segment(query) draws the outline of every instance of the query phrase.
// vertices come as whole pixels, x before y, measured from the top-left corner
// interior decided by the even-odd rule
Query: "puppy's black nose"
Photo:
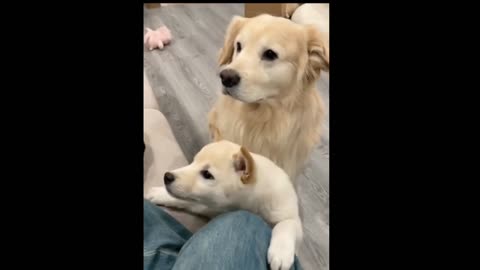
[[[164,181],[165,185],[169,185],[170,184],[175,180],[175,176],[171,173],[170,172],[166,172],[164,176]]]
[[[239,75],[235,70],[231,69],[226,69],[220,72],[220,76],[222,83],[225,87],[232,87],[238,85],[241,79]]]

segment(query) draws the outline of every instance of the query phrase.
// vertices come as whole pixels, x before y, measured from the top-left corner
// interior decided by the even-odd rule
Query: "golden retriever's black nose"
[[[170,172],[166,172],[164,176],[164,181],[165,185],[169,185],[170,184],[175,180],[175,176],[171,173]]]
[[[225,87],[233,87],[237,85],[240,81],[240,77],[238,73],[235,70],[231,69],[226,69],[220,72],[220,76],[222,83]]]

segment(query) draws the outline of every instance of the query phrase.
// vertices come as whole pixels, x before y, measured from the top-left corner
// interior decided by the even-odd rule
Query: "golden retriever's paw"
[[[287,245],[280,245],[277,241],[277,244],[270,244],[268,251],[268,261],[270,265],[270,270],[286,270],[290,269],[294,261],[295,252],[295,248]]]

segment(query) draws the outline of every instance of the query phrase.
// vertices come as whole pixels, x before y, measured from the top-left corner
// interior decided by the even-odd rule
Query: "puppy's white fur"
[[[223,92],[209,113],[209,130],[214,141],[225,139],[244,146],[250,150],[269,158],[286,171],[292,180],[296,179],[306,163],[313,149],[320,142],[321,124],[324,118],[324,107],[323,102],[316,88],[316,81],[322,71],[329,71],[329,60],[322,35],[312,26],[297,24],[287,19],[268,15],[262,15],[252,18],[234,17],[227,30],[223,47],[220,52],[219,63],[222,69],[231,69],[239,74],[240,80],[236,86],[224,87]],[[278,57],[273,60],[264,59],[263,54],[268,50],[274,51]]]
[[[271,240],[268,252],[268,259],[271,269],[289,269],[294,261],[295,250],[303,235],[301,220],[299,215],[297,195],[287,173],[269,159],[263,156],[249,152],[245,148],[231,142],[223,140],[205,146],[195,157],[192,163],[187,166],[170,172],[176,177],[171,184],[158,188],[152,188],[147,196],[152,202],[167,206],[187,209],[192,212],[212,217],[225,212],[237,209],[243,209],[257,214],[273,227]],[[212,175],[212,179],[205,178],[201,173],[206,170]]]

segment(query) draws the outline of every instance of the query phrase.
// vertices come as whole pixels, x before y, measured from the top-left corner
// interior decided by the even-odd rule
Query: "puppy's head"
[[[171,195],[180,199],[195,201],[211,206],[228,206],[235,205],[237,196],[234,196],[246,185],[252,184],[254,180],[254,173],[255,165],[252,156],[245,148],[228,141],[219,141],[205,146],[201,150],[195,157],[192,163],[185,167],[174,170],[165,174],[164,178],[166,189]]]
[[[253,103],[272,98],[279,98],[291,94],[292,89],[302,89],[316,80],[322,70],[329,71],[329,61],[322,37],[313,26],[299,25],[287,19],[263,14],[253,18],[246,18],[237,16],[233,18],[227,30],[223,47],[220,52],[219,61],[221,68],[219,73],[223,87],[223,93],[244,102]]]

